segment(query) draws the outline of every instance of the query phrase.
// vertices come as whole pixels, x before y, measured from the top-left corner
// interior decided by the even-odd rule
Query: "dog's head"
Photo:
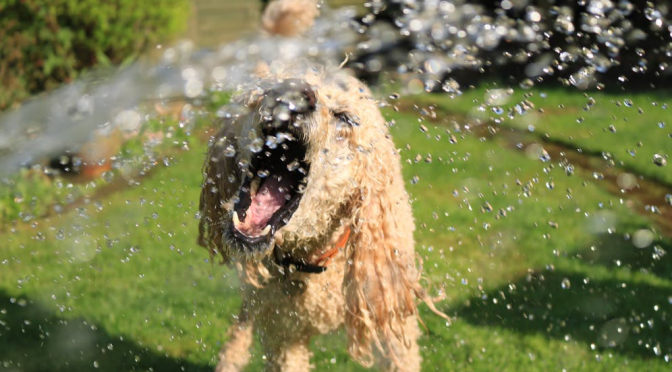
[[[202,197],[204,233],[210,229],[211,246],[227,260],[233,257],[256,260],[261,256],[267,255],[278,242],[283,250],[310,249],[331,238],[333,231],[353,220],[352,211],[371,180],[378,180],[385,169],[366,169],[371,160],[367,157],[394,156],[394,148],[388,136],[386,124],[367,88],[357,80],[342,73],[327,77],[315,72],[301,74],[301,79],[290,77],[263,79],[233,100],[244,109],[244,113],[228,119],[212,143],[206,163],[206,180]]]

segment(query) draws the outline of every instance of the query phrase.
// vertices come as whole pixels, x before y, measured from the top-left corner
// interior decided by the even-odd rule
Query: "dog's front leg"
[[[313,355],[309,349],[309,338],[305,337],[295,338],[290,336],[288,339],[278,340],[269,344],[263,345],[267,356],[267,370],[281,372],[302,372],[311,370],[310,358]]]
[[[237,322],[230,326],[228,331],[229,335],[229,339],[222,348],[219,354],[219,360],[215,372],[233,372],[242,371],[249,361],[250,357],[249,349],[253,341],[253,323],[250,317],[246,304],[243,302]]]

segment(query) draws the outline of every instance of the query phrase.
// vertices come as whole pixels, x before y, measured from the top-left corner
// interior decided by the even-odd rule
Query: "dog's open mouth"
[[[302,134],[307,114],[316,108],[316,97],[310,86],[302,81],[290,79],[282,82],[266,92],[259,110],[260,118],[260,132],[266,140],[263,148],[252,155],[234,206],[229,231],[229,235],[247,251],[258,251],[267,249],[272,237],[280,229],[287,224],[299,206],[306,185],[309,168],[306,154],[308,149]]]
[[[266,148],[253,156],[248,170],[250,171],[244,180],[238,195],[238,201],[234,206],[234,210],[232,218],[231,230],[236,239],[249,245],[268,242],[275,232],[288,223],[292,215],[298,207],[307,181],[309,166],[305,160],[306,146],[302,141],[290,137],[273,149]]]

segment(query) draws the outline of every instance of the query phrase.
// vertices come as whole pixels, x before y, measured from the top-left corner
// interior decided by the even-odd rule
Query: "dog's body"
[[[229,329],[229,339],[222,349],[216,371],[240,371],[247,364],[254,333],[258,334],[264,349],[264,354],[267,358],[267,369],[279,371],[306,371],[311,369],[309,343],[312,336],[332,332],[344,324],[346,310],[345,299],[342,292],[344,275],[345,257],[341,253],[340,258],[334,260],[329,266],[328,270],[321,274],[293,273],[287,278],[280,274],[260,288],[246,286],[243,291],[244,304],[236,324]],[[397,357],[403,365],[403,369],[397,369],[391,359],[379,358],[378,365],[384,370],[396,370],[419,371],[421,361],[415,340],[420,334],[415,316],[410,316],[404,327],[404,332],[412,347],[407,348],[398,340],[390,340],[389,346],[393,347]]]
[[[312,335],[327,333],[345,324],[348,335],[350,354],[363,365],[372,365],[374,344],[384,357],[380,359],[386,369],[419,370],[421,360],[416,342],[419,332],[416,317],[416,297],[431,303],[419,283],[419,273],[415,265],[412,213],[401,175],[399,156],[390,137],[387,125],[367,88],[354,78],[339,72],[323,73],[309,69],[265,78],[234,100],[249,111],[229,119],[212,142],[205,167],[206,179],[201,197],[202,214],[200,243],[224,258],[224,262],[237,264],[244,282],[243,303],[238,323],[232,327],[229,341],[222,350],[218,371],[237,370],[246,364],[254,328],[260,337],[271,369],[292,371],[309,369],[309,340]],[[292,137],[282,144],[269,147],[276,139]],[[290,184],[297,170],[303,178]],[[263,149],[258,148],[260,137],[267,143]]]

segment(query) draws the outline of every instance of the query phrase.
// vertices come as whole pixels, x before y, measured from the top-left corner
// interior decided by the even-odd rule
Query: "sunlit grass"
[[[670,243],[650,220],[634,213],[619,197],[609,194],[580,169],[569,177],[554,158],[550,163],[507,148],[498,136],[483,140],[471,134],[447,133],[438,111],[438,122],[418,122],[417,114],[384,112],[397,123],[391,129],[404,161],[404,176],[415,210],[417,248],[434,296],[442,292],[446,298],[438,305],[455,319],[450,327],[423,306],[421,315],[428,328],[423,343],[424,370],[523,371],[670,370],[664,355],[672,355],[672,334],[669,323],[672,289],[670,256],[654,257],[654,246],[670,251]],[[190,371],[211,370],[240,302],[235,271],[209,262],[207,252],[196,245],[197,225],[196,214],[205,144],[194,140],[191,150],[174,154],[169,166],[160,165],[138,184],[71,211],[0,235],[0,367],[25,371],[82,371],[183,370]],[[316,370],[350,371],[360,369],[347,358],[343,333],[317,339],[313,346]],[[640,250],[631,243],[634,232],[651,230],[652,243]],[[469,100],[483,93],[474,92],[449,103],[467,113],[476,105]],[[249,371],[263,369],[263,355],[256,344]],[[566,94],[567,105],[581,105],[586,97]],[[595,138],[584,140],[595,146],[619,146]],[[632,101],[647,103],[647,97],[631,94]],[[550,119],[536,122],[538,132]],[[588,111],[581,115],[593,118],[597,111]],[[646,147],[658,143],[646,136]],[[640,167],[639,156],[630,166]],[[595,99],[607,106],[607,97]],[[618,131],[607,136],[624,135]]]
[[[449,113],[456,114],[466,119],[495,122],[496,126],[524,131],[544,139],[561,143],[588,153],[603,155],[629,170],[634,170],[650,178],[672,185],[672,173],[667,166],[661,166],[654,163],[654,155],[660,155],[666,159],[672,155],[672,122],[671,118],[672,93],[664,90],[639,93],[621,92],[583,92],[570,88],[551,87],[526,90],[515,87],[508,92],[509,86],[491,84],[468,90],[462,96],[452,96],[445,94],[426,94],[413,97],[409,100],[425,105],[434,104],[444,114]],[[516,106],[522,108],[526,101],[532,104],[523,115],[516,111]]]
[[[412,148],[403,152],[405,159],[416,159],[416,154],[432,154],[432,164],[421,161],[405,167],[406,179],[418,178],[417,184],[407,186],[413,196],[418,228],[418,250],[425,259],[426,271],[436,284],[445,286],[448,299],[442,307],[456,318],[454,327],[447,327],[429,312],[424,315],[431,337],[426,339],[429,351],[427,368],[441,370],[629,370],[667,368],[663,360],[655,355],[653,344],[669,350],[671,343],[669,327],[640,327],[634,318],[663,320],[662,308],[670,309],[668,296],[672,287],[669,259],[652,259],[653,248],[636,249],[626,235],[642,229],[657,231],[655,225],[621,204],[619,198],[607,193],[582,170],[569,177],[562,168],[508,149],[496,137],[485,141],[468,134],[451,145],[445,134],[445,126],[423,122],[428,132],[423,133],[415,115],[394,114],[399,126],[394,132],[400,146]],[[601,335],[612,327],[614,319],[624,319],[629,334],[610,348]],[[653,244],[669,251],[669,240],[657,234]]]

